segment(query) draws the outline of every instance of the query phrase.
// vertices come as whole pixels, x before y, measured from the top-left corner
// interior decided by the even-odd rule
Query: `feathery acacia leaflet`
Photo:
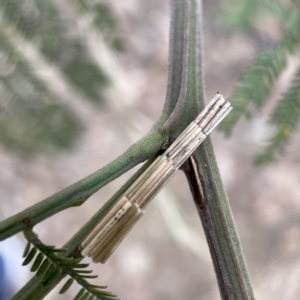
[[[104,290],[107,286],[101,286],[93,285],[87,282],[86,279],[98,278],[98,275],[89,275],[93,270],[83,270],[90,264],[83,264],[79,263],[82,258],[68,258],[57,255],[59,253],[64,253],[65,249],[58,249],[53,246],[49,246],[42,243],[37,236],[31,229],[24,230],[24,235],[28,242],[24,251],[23,256],[25,258],[23,264],[24,266],[33,261],[31,269],[32,272],[36,272],[36,277],[40,278],[45,286],[50,285],[59,278],[68,275],[71,277],[63,286],[60,291],[60,294],[66,293],[75,280],[82,288],[76,296],[75,299],[83,299],[83,297],[91,297],[88,299],[98,299],[102,300],[117,299],[112,293]],[[35,256],[38,251],[40,253],[35,257]]]
[[[300,11],[299,0],[293,2],[293,9],[284,5],[277,6],[278,12],[284,17],[284,32],[282,37],[272,51],[264,53],[259,53],[255,59],[252,66],[243,74],[231,97],[231,102],[234,108],[233,112],[222,124],[220,128],[227,136],[231,135],[233,129],[239,118],[244,114],[247,118],[251,118],[251,113],[248,107],[251,101],[258,108],[263,107],[268,99],[275,84],[280,76],[287,67],[289,57],[299,51],[300,37],[299,33],[300,23]],[[299,75],[299,65],[298,65],[290,87],[283,95],[272,113],[269,123],[274,127],[276,132],[269,140],[269,142],[261,152],[255,157],[255,163],[259,165],[269,163],[276,160],[278,154],[283,153],[297,125],[300,116],[299,103],[299,88],[300,84]],[[286,113],[289,108],[292,112],[292,118],[295,123],[292,124],[290,115]],[[255,7],[255,2],[247,1],[251,8]]]

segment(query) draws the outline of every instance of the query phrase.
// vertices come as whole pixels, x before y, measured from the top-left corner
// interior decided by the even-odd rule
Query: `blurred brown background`
[[[101,65],[113,82],[103,91],[106,101],[101,109],[96,109],[89,101],[80,101],[85,97],[64,80],[64,75],[37,50],[23,47],[29,64],[34,67],[56,96],[74,111],[86,129],[75,142],[72,149],[50,156],[40,153],[33,158],[27,159],[0,145],[0,184],[1,206],[0,218],[5,219],[88,175],[110,162],[146,133],[159,116],[164,102],[167,73],[169,13],[169,2],[156,0],[146,1],[130,0],[122,2],[106,2],[117,17],[119,31],[126,48],[121,52],[114,52],[107,46],[100,33],[94,30],[86,16],[79,15],[74,4],[67,0],[54,0],[55,4],[65,18],[71,33],[81,38],[85,43],[94,63]],[[229,140],[215,130],[212,137],[220,170],[229,198],[257,299],[299,299],[300,258],[300,174],[299,131],[295,136],[285,156],[276,164],[259,168],[253,166],[253,158],[265,143],[266,121],[274,104],[288,84],[298,57],[291,57],[288,68],[278,82],[268,103],[262,111],[254,110],[253,118],[249,121],[241,118]],[[89,265],[99,277],[93,283],[106,286],[122,299],[140,300],[167,299],[211,300],[220,298],[211,260],[198,216],[183,174],[178,174],[147,209],[147,213],[105,265]],[[239,77],[259,51],[271,49],[279,39],[281,31],[269,18],[257,19],[257,32],[246,34],[228,29],[220,19],[218,9],[228,1],[203,1],[204,27],[204,65],[207,102],[217,91],[229,97]],[[44,243],[61,246],[93,215],[133,172],[131,171],[107,186],[90,198],[83,206],[66,210],[39,224],[35,229]],[[21,256],[26,242],[21,233],[16,240],[10,239],[0,244],[1,252],[5,247],[16,254],[14,261],[20,260],[19,264],[11,265],[11,272],[22,276],[15,285],[19,289],[31,276],[28,267],[21,267]],[[63,296],[58,295],[61,284],[45,299],[71,299],[79,289],[77,283]]]

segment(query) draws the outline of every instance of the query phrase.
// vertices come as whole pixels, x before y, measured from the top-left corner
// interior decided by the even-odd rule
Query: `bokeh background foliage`
[[[72,27],[72,23],[65,22],[68,17],[61,10],[56,1],[42,0],[2,0],[0,4],[1,19],[0,34],[0,91],[1,95],[0,122],[0,139],[2,144],[20,155],[32,157],[40,152],[54,153],[58,150],[70,148],[83,129],[83,124],[69,105],[50,88],[45,78],[41,78],[35,69],[39,67],[38,63],[28,57],[23,51],[28,51],[28,47],[40,56],[48,64],[59,71],[67,83],[75,93],[80,93],[82,101],[91,101],[98,110],[105,101],[104,90],[110,81],[101,66],[92,59],[83,37]],[[74,1],[74,9],[92,23],[95,30],[101,31],[105,41],[112,50],[119,51],[123,49],[122,41],[117,35],[116,21],[109,7],[104,4],[93,1]]]
[[[300,27],[300,1],[272,1],[268,0],[258,1],[252,1],[244,0],[242,1],[234,1],[231,5],[224,8],[224,18],[231,27],[235,30],[240,30],[248,32],[252,32],[257,30],[257,19],[272,18],[277,26],[281,27],[282,36],[276,43],[271,51],[258,54],[254,60],[251,67],[243,74],[231,97],[231,101],[234,108],[233,112],[221,125],[222,130],[228,135],[230,135],[238,119],[243,115],[250,118],[251,114],[248,104],[253,103],[256,108],[261,109],[266,103],[278,79],[286,69],[289,57],[293,55],[299,55],[299,51],[300,37],[299,33]],[[293,135],[293,132],[297,129],[300,118],[300,63],[295,72],[291,83],[274,108],[269,120],[272,129],[267,146],[256,156],[255,161],[258,164],[270,163],[278,158],[278,154],[282,154]]]

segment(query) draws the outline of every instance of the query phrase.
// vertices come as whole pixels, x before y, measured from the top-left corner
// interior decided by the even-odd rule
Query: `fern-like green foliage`
[[[23,254],[24,259],[23,266],[27,265],[33,261],[31,268],[31,272],[36,272],[36,276],[39,277],[46,286],[67,275],[70,277],[66,282],[60,291],[60,294],[66,293],[75,280],[82,288],[74,299],[78,300],[89,299],[98,299],[102,300],[117,299],[117,297],[110,292],[104,290],[107,286],[99,286],[88,283],[85,279],[97,278],[99,275],[86,275],[91,273],[93,270],[83,270],[90,264],[79,264],[81,258],[67,258],[57,254],[62,254],[66,251],[63,249],[58,249],[53,246],[49,246],[42,243],[34,232],[30,228],[24,232],[24,235],[28,242]]]
[[[284,33],[281,39],[275,48],[271,52],[260,54],[256,57],[252,65],[242,76],[237,86],[234,91],[230,100],[234,108],[231,113],[224,121],[219,128],[227,135],[231,134],[235,124],[242,115],[244,115],[249,118],[251,114],[248,107],[251,102],[258,108],[261,108],[266,102],[277,79],[286,68],[288,56],[296,52],[300,42],[300,7],[296,6],[290,12],[288,19],[286,20]],[[291,118],[287,113],[286,107],[290,104],[295,105],[296,97],[297,84],[299,80],[297,73],[293,81],[292,87],[284,96],[275,109],[271,121],[272,125],[278,128],[277,134],[270,140],[270,143],[263,152],[263,155],[259,155],[256,160],[257,163],[267,163],[275,159],[275,153],[281,153],[286,145],[288,140],[286,128],[284,124],[289,124]],[[285,109],[285,113],[280,113],[280,109]],[[289,125],[289,134],[292,132]],[[292,124],[297,124],[294,120]],[[299,112],[294,113],[299,115]]]
[[[124,48],[124,44],[122,40],[118,34],[118,28],[115,16],[112,13],[108,6],[100,2],[95,1],[83,0],[78,0],[76,1],[80,11],[89,15],[92,20],[95,29],[101,29],[101,33],[103,34],[105,39],[112,48],[118,51],[122,51]]]
[[[256,157],[255,163],[262,164],[274,161],[276,158],[276,154],[284,152],[286,146],[292,137],[294,131],[298,128],[300,117],[300,67],[299,67],[288,90],[283,96],[278,105],[271,116],[270,123],[275,126],[276,132],[272,137],[268,145],[264,151]]]
[[[30,62],[26,56],[22,55],[22,49],[16,49],[16,42],[20,36],[28,44],[32,46],[49,65],[55,66],[62,74],[70,87],[81,94],[82,98],[93,103],[96,107],[100,108],[104,102],[104,90],[111,82],[101,67],[92,59],[84,37],[74,29],[77,23],[76,18],[66,18],[60,5],[57,1],[49,0],[0,0],[0,7],[1,22],[0,31],[0,142],[7,148],[25,156],[33,157],[38,153],[44,152],[51,154],[63,149],[67,149],[73,146],[74,142],[82,131],[83,127],[79,119],[74,112],[50,91],[45,81],[39,77],[35,71],[39,66]],[[80,0],[82,6],[72,2],[67,4],[78,8],[79,17],[88,19],[92,14],[95,20],[93,27],[105,36],[105,41],[114,49],[121,49],[121,41],[117,34],[117,26],[115,17],[107,5],[90,4],[95,1]]]
[[[0,30],[0,94],[1,98],[0,103],[0,141],[6,148],[24,156],[33,155],[40,152],[52,153],[55,149],[65,149],[72,146],[75,140],[82,131],[83,127],[70,109],[60,101],[50,92],[45,84],[38,77],[34,76],[28,63],[21,57],[17,53],[14,48]]]
[[[1,0],[0,6],[3,10],[5,16],[11,23],[15,25],[23,37],[35,44],[50,62],[59,67],[66,76],[66,78],[90,100],[99,104],[103,101],[103,95],[99,91],[108,84],[108,78],[104,73],[91,59],[89,55],[84,42],[77,36],[71,35],[64,21],[63,17],[55,6],[53,2],[48,0],[23,1],[13,0]]]

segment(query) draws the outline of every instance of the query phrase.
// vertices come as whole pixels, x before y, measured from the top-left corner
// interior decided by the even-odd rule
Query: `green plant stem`
[[[195,152],[193,156],[185,163],[184,170],[190,186],[195,204],[202,223],[212,258],[222,299],[254,299],[254,297],[249,276],[235,225],[227,196],[222,183],[212,147],[211,141],[208,138]]]
[[[212,145],[209,138],[196,151],[191,158],[184,164],[183,169],[188,180],[198,212],[200,216],[209,246],[222,299],[254,299],[249,277],[229,204],[220,176],[214,154]],[[174,0],[173,4],[178,11],[182,14],[181,18],[185,18],[184,25],[187,27],[182,28],[182,33],[177,32],[179,39],[183,34],[185,46],[182,52],[182,60],[174,63],[178,65],[182,63],[181,86],[181,90],[178,102],[171,116],[166,124],[167,129],[171,134],[171,139],[176,138],[182,130],[182,123],[190,122],[189,118],[193,118],[196,113],[205,106],[204,97],[203,71],[202,60],[202,6],[200,0]],[[171,81],[171,90],[177,83]],[[183,7],[186,9],[178,10]],[[176,47],[175,43],[172,47]]]
[[[177,104],[181,88],[181,84],[182,64],[177,62],[181,62],[182,60],[184,48],[184,25],[185,19],[182,13],[185,4],[182,2],[177,5],[171,5],[172,12],[171,13],[171,17],[169,35],[169,47],[168,70],[168,76],[166,92],[166,97],[161,117],[158,124],[162,125],[165,123],[174,110]]]
[[[105,215],[108,211],[114,204],[119,198],[131,185],[149,166],[154,160],[154,157],[146,163],[124,184],[115,194],[111,199],[107,201],[105,205],[96,213],[94,215],[67,243],[62,247],[67,250],[63,257],[72,257],[79,258],[81,257],[80,253],[79,246],[82,241],[91,231]],[[62,274],[57,280],[48,286],[46,286],[40,281],[42,280],[34,276],[11,300],[27,300],[25,299],[36,300],[41,299],[47,295],[66,275]]]
[[[164,125],[165,129],[170,135],[170,140],[172,141],[176,139],[179,135],[192,121],[199,112],[201,103],[204,98],[204,88],[202,70],[202,44],[201,27],[199,26],[202,16],[201,17],[200,1],[180,0],[174,0],[172,3],[172,10],[174,17],[178,18],[179,22],[183,26],[176,26],[176,21],[173,26],[175,26],[174,30],[169,31],[175,36],[169,40],[175,44],[170,46],[176,56],[177,60],[174,60],[173,70],[182,71],[170,84],[170,89],[178,89],[178,77],[181,77],[180,86],[180,91],[176,105],[172,113],[167,121]],[[178,40],[184,45],[182,51],[177,50]]]
[[[154,156],[160,149],[164,141],[164,136],[157,131],[151,131],[150,133],[133,145],[119,157],[98,171],[48,198],[5,220],[0,223],[0,241],[5,239],[29,227],[32,227],[38,223],[58,212],[73,206],[78,206],[82,204],[93,194],[101,188],[138,164]]]

